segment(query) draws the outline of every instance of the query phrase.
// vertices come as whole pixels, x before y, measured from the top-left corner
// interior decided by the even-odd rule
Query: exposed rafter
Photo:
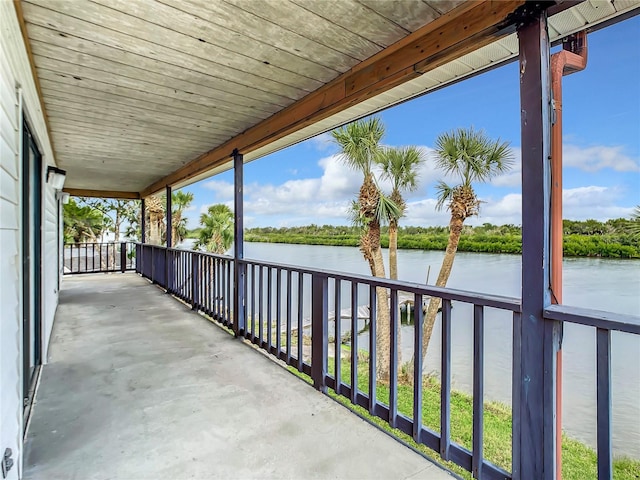
[[[104,198],[125,199],[140,199],[141,197],[138,192],[114,191],[91,190],[85,189],[68,188],[64,188],[63,192],[67,193],[73,196],[82,197]]]

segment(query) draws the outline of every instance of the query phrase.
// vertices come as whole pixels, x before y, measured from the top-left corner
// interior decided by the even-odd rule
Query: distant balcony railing
[[[101,273],[133,271],[136,267],[135,250],[135,243],[131,242],[96,242],[92,243],[77,243],[65,244],[63,256],[64,262],[64,274]]]
[[[244,259],[236,262],[230,257],[142,244],[136,244],[137,272],[227,327],[298,371],[310,376],[315,387],[325,393],[329,389],[410,436],[419,444],[423,444],[473,474],[475,479],[536,478],[535,472],[527,472],[513,459],[509,472],[485,458],[483,452],[484,413],[484,342],[485,322],[500,316],[512,329],[505,336],[505,347],[512,351],[512,459],[520,458],[520,449],[527,449],[526,439],[520,437],[519,409],[533,409],[519,394],[520,364],[523,353],[520,332],[522,325],[520,299],[482,294],[364,276]],[[591,326],[597,330],[597,435],[598,479],[612,478],[611,391],[611,330],[640,336],[640,318],[563,306],[550,306],[545,312],[545,322],[568,322]],[[403,315],[400,304],[413,305],[413,351],[420,351],[423,341],[424,303],[430,297],[442,298],[439,337],[433,336],[430,348],[439,347],[440,392],[438,427],[424,425],[423,417],[423,357],[415,354],[412,366],[413,393],[410,411],[398,404],[399,325]],[[466,447],[451,439],[452,310],[455,303],[456,319],[468,313],[473,325],[473,372],[472,439]],[[381,288],[388,292],[390,345],[386,356],[389,367],[388,393],[380,394],[378,388],[376,331],[378,327],[376,292]]]

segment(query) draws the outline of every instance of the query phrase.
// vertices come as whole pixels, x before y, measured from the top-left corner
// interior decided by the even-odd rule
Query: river
[[[563,304],[636,315],[640,315],[640,261],[580,258],[564,260]],[[563,355],[563,431],[595,448],[596,436],[595,329],[578,325],[567,325],[564,332]],[[612,332],[612,410],[614,455],[625,455],[640,460],[640,336]],[[521,283],[520,255],[462,253],[457,254],[448,287],[475,292],[520,297]],[[368,274],[368,267],[357,248],[259,243],[245,243],[245,258],[354,273]],[[511,404],[512,328],[510,314],[488,308],[485,317],[485,400]],[[452,388],[472,393],[472,306],[454,302],[452,313]],[[435,281],[444,252],[405,250],[399,252],[399,279],[425,283],[428,265],[432,266],[429,284]],[[425,365],[425,373],[439,374],[440,345],[438,340],[431,342]],[[404,360],[410,359],[413,353],[412,327],[403,327],[401,352]],[[439,327],[437,323],[432,339],[440,339]],[[363,333],[361,345],[366,345],[367,334]]]

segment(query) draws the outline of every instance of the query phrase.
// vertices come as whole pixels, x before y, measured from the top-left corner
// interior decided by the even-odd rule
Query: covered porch
[[[50,363],[43,371],[35,408],[28,429],[24,479],[165,478],[407,478],[441,479],[452,478],[447,472],[358,417],[273,362],[258,350],[246,347],[227,332],[135,274],[68,276],[64,278],[52,341]]]
[[[562,182],[551,170],[562,166],[551,142],[554,119],[559,119],[559,99],[552,95],[551,47],[562,42],[564,56],[577,57],[586,52],[585,33],[640,13],[639,0],[595,2],[577,1],[317,2],[302,0],[275,2],[174,0],[128,2],[120,0],[81,2],[26,0],[2,3],[3,39],[0,67],[13,75],[0,92],[8,132],[7,201],[17,220],[6,223],[1,261],[10,290],[1,319],[12,328],[3,333],[3,365],[3,420],[4,473],[11,479],[321,477],[344,478],[448,478],[448,473],[355,416],[322,393],[335,392],[478,478],[557,479],[561,471],[558,394],[563,323],[591,326],[597,343],[597,478],[613,478],[611,407],[611,333],[640,334],[638,318],[563,306],[554,262],[561,261],[560,239]],[[522,295],[518,298],[499,297],[396,281],[245,259],[243,247],[243,168],[246,163],[364,116],[516,60],[519,64],[522,171]],[[136,245],[135,270],[162,289],[133,274],[65,278],[53,329],[61,269],[60,212],[64,195],[141,200],[141,243]],[[171,237],[171,191],[232,168],[234,173],[234,257],[176,250]],[[423,423],[422,357],[415,356],[411,412],[398,405],[396,314],[399,292],[410,292],[419,306],[425,297],[442,298],[438,429]],[[498,466],[484,454],[484,316],[487,309],[501,310],[511,321],[512,441],[508,461]],[[473,313],[473,401],[471,440],[464,444],[451,435],[451,302],[463,302]],[[351,346],[349,381],[340,354],[331,366],[329,314],[348,298],[355,313],[362,298],[370,304],[369,362],[360,359],[356,335]],[[166,248],[145,243],[146,202],[162,191],[166,196]],[[387,395],[379,397],[376,382],[376,328],[389,330],[389,345],[378,349],[391,373]],[[382,289],[389,291],[389,325],[376,326],[375,294]],[[241,338],[312,378],[316,390],[298,380]],[[414,352],[422,345],[424,316],[417,314],[414,330]],[[29,408],[37,372],[43,372],[34,408]],[[237,338],[208,322],[198,311],[231,328]],[[310,328],[310,355],[303,347],[303,325]],[[336,340],[342,332],[339,320],[333,324]],[[38,203],[22,205],[32,192]],[[121,248],[120,269],[128,268]]]

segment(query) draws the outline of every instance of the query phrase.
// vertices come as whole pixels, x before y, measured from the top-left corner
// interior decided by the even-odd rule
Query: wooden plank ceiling
[[[16,5],[22,17],[40,87],[58,165],[67,171],[66,187],[84,190],[154,193],[166,183],[184,183],[207,174],[211,167],[224,167],[232,147],[249,147],[237,139],[254,137],[250,150],[258,153],[276,139],[280,148],[301,139],[291,135],[317,122],[489,43],[488,34],[474,41],[451,31],[455,21],[475,32],[488,32],[488,25],[479,25],[487,14],[496,24],[523,2],[486,2],[391,0],[22,0]],[[332,106],[323,116],[311,116],[311,121],[290,126],[287,114]],[[265,123],[279,121],[288,127],[266,134]],[[349,88],[362,91],[354,101],[342,101],[350,95]],[[442,61],[433,63],[427,53],[442,55]],[[398,67],[391,79],[381,70]],[[410,49],[431,49],[421,57]],[[440,46],[442,31],[451,45]],[[455,57],[444,56],[450,46]],[[344,78],[340,93],[335,87]],[[306,102],[314,107],[299,108]]]

